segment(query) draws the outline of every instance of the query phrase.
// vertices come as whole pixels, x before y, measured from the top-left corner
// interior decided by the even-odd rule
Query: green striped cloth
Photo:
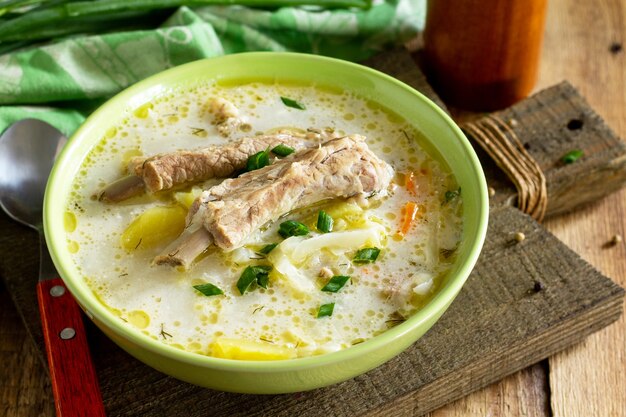
[[[270,10],[252,9],[239,6],[212,6],[190,9],[182,6],[166,20],[159,28],[62,39],[52,43],[6,54],[0,56],[0,132],[18,120],[29,117],[38,118],[52,124],[69,136],[99,104],[126,87],[148,76],[168,68],[198,59],[246,51],[296,51],[326,55],[354,61],[362,60],[387,47],[402,43],[414,36],[423,25],[425,11],[424,0],[375,0],[369,10],[345,9],[323,10],[307,7]]]

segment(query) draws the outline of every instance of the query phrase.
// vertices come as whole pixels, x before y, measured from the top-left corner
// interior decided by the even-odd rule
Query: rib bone
[[[157,264],[167,264],[173,266],[183,266],[184,269],[188,269],[192,261],[208,247],[212,244],[213,240],[210,234],[204,227],[200,227],[194,232],[186,236],[186,237],[181,243],[176,245],[165,253],[156,257],[154,261]]]

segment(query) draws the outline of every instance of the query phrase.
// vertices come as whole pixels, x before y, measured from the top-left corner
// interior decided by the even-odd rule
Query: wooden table
[[[619,321],[590,337],[584,342],[486,388],[431,413],[431,417],[477,416],[626,416],[626,320],[623,315]],[[597,111],[622,138],[626,138],[626,50],[622,49],[626,44],[626,0],[599,0],[592,2],[569,0],[550,0],[540,78],[536,89],[547,87],[565,79],[573,83]],[[3,285],[0,280],[0,416],[53,416],[54,412],[49,379]],[[550,220],[545,224],[551,231],[605,274],[626,287],[626,244],[622,243],[611,247],[604,245],[616,234],[626,237],[626,189],[575,213]]]

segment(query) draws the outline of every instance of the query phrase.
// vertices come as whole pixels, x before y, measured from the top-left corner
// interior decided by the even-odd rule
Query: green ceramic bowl
[[[378,366],[401,352],[423,335],[445,311],[459,292],[476,262],[485,237],[488,217],[488,202],[485,179],[478,159],[468,141],[450,118],[427,98],[401,82],[374,70],[348,62],[312,55],[288,53],[246,53],[198,61],[171,69],[151,77],[125,90],[107,102],[91,115],[69,141],[53,168],[46,192],[44,208],[44,221],[46,240],[56,267],[67,286],[87,315],[108,337],[133,356],[162,372],[191,383],[219,390],[247,393],[283,393],[308,390],[349,379]],[[242,361],[214,358],[188,352],[164,344],[125,325],[99,302],[78,272],[68,252],[63,220],[65,206],[71,191],[71,179],[75,176],[83,160],[109,127],[118,122],[134,109],[157,96],[187,83],[213,79],[240,79],[253,77],[298,80],[350,90],[387,106],[414,124],[451,168],[463,191],[464,209],[464,234],[456,263],[441,289],[423,309],[403,323],[370,340],[344,350],[319,356],[279,361]]]

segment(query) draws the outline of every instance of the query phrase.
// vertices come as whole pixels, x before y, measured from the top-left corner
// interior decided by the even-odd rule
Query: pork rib
[[[240,246],[256,230],[269,221],[278,219],[284,213],[328,199],[350,197],[360,195],[371,195],[387,188],[393,175],[393,169],[369,150],[362,136],[353,135],[328,141],[318,148],[301,152],[264,168],[247,173],[233,179],[228,179],[204,192],[194,204],[191,215],[193,220],[193,211],[200,209],[196,215],[203,215],[202,226],[210,236],[212,243],[225,250],[231,250]],[[156,264],[164,263],[187,266],[207,247],[198,246],[193,252],[184,237],[170,250],[155,259]],[[176,247],[185,247],[184,258]]]
[[[227,177],[245,168],[248,157],[258,152],[283,144],[298,150],[317,145],[316,142],[308,141],[303,137],[290,134],[277,134],[273,135],[263,135],[243,138],[235,142],[221,146],[215,146],[192,151],[180,151],[156,155],[149,158],[136,158],[132,160],[129,166],[130,175],[110,184],[102,190],[98,197],[102,201],[115,203],[140,194],[146,191],[155,192],[170,189],[178,185],[204,181],[213,178],[222,178]]]

